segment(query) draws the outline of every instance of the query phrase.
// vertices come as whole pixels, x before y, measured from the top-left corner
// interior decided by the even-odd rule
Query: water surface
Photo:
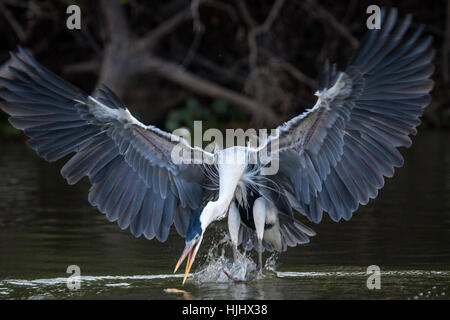
[[[224,225],[219,223],[208,230],[194,268],[195,275],[181,287],[182,275],[172,275],[173,268],[184,246],[184,240],[173,230],[167,242],[163,244],[142,238],[136,239],[126,230],[122,231],[88,204],[87,197],[89,186],[87,181],[69,187],[58,173],[64,162],[49,164],[39,158],[23,144],[16,145],[0,143],[0,299],[433,299],[447,299],[450,294],[450,153],[449,145],[450,134],[423,131],[415,138],[413,148],[401,150],[405,160],[405,167],[396,170],[394,178],[387,180],[377,199],[360,208],[350,221],[335,223],[326,218],[319,225],[309,224],[317,233],[310,244],[293,248],[280,255],[271,256],[262,277],[248,284],[231,283],[221,270],[227,265],[228,248],[211,244],[221,239]],[[367,277],[366,270],[372,264],[381,268],[381,290],[369,290],[366,285]],[[67,289],[68,265],[78,265],[81,270],[81,289],[74,291]],[[240,258],[240,268],[252,267],[254,256]],[[184,289],[187,293],[172,293],[169,288]]]

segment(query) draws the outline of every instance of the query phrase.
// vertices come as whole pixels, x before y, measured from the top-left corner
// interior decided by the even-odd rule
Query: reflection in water
[[[349,222],[333,223],[326,217],[320,225],[312,225],[318,235],[307,245],[289,249],[286,253],[271,257],[261,277],[251,283],[237,284],[230,281],[222,271],[224,267],[230,268],[235,276],[254,268],[254,254],[243,255],[236,265],[230,265],[228,247],[206,245],[201,251],[196,272],[182,288],[181,284],[182,274],[168,274],[175,264],[185,242],[173,231],[166,244],[135,238],[126,230],[122,231],[88,204],[87,193],[89,186],[86,181],[74,186],[68,186],[58,173],[62,163],[49,164],[38,158],[24,145],[0,145],[0,299],[104,298],[119,299],[291,299],[354,298],[447,299],[450,279],[450,165],[449,134],[428,132],[421,132],[410,150],[401,150],[405,157],[405,167],[396,170],[395,178],[388,179],[378,198],[360,209]],[[66,286],[68,265],[78,265],[81,269],[81,291],[70,291]],[[378,265],[381,269],[381,290],[368,290],[366,286],[368,265]],[[215,242],[212,229],[203,243]],[[168,288],[185,291],[179,294],[164,290]]]

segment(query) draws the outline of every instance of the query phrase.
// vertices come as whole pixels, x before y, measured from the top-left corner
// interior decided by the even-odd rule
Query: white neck
[[[208,202],[208,203],[203,210],[200,219],[203,231],[212,222],[225,217],[230,204],[234,197],[236,188],[247,166],[247,156],[245,148],[239,147],[233,147],[222,150],[218,155],[217,160],[219,176],[219,196],[217,200]]]

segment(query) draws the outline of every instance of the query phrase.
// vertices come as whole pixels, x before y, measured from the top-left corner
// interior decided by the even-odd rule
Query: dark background
[[[181,287],[181,279],[172,276],[172,271],[185,242],[173,232],[167,243],[137,239],[127,230],[121,231],[86,202],[89,185],[87,178],[75,186],[68,186],[58,172],[64,160],[52,165],[40,159],[23,142],[24,136],[9,125],[5,113],[0,115],[0,299],[182,299],[179,295],[165,294],[166,288],[183,288],[199,299],[448,299],[450,272],[450,131],[449,85],[450,1],[422,1],[241,0],[225,1],[211,0],[121,1],[117,0],[53,1],[0,0],[0,74],[8,77],[9,52],[20,44],[46,66],[69,81],[91,93],[102,81],[118,93],[138,119],[170,131],[181,126],[191,127],[193,120],[205,120],[203,128],[274,127],[315,104],[316,77],[327,56],[343,69],[366,30],[366,7],[372,4],[399,7],[399,16],[414,14],[413,28],[426,23],[425,33],[434,35],[436,51],[433,98],[423,117],[423,122],[411,148],[401,150],[406,162],[380,192],[378,198],[361,207],[350,221],[335,223],[326,215],[319,225],[306,223],[318,233],[311,243],[293,248],[272,260],[271,268],[265,268],[265,278],[247,285],[217,281],[226,276],[215,267],[222,268],[224,255],[214,243],[222,237],[221,224],[208,231],[195,265],[196,277]],[[72,292],[66,288],[67,265],[78,264],[90,280],[83,281],[82,292]],[[367,266],[376,264],[382,269],[382,290],[368,290],[366,286]],[[66,9],[71,3],[81,6],[81,31],[66,29]],[[278,273],[294,273],[287,278]]]
[[[195,0],[143,1],[139,0],[67,1],[52,1],[0,0],[0,27],[2,40],[0,44],[0,75],[8,76],[9,51],[20,45],[30,51],[43,64],[69,81],[89,92],[93,92],[100,83],[105,83],[117,93],[138,119],[170,131],[182,126],[191,127],[193,120],[204,120],[203,130],[209,127],[225,128],[274,127],[315,104],[316,77],[327,56],[342,69],[366,30],[367,8],[371,4],[398,8],[400,18],[411,12],[414,16],[413,25],[426,24],[425,33],[433,35],[436,50],[433,99],[423,118],[422,128],[441,130],[450,129],[449,84],[450,2],[444,0],[422,1],[334,1],[330,0],[276,1],[236,0],[230,1],[208,0]],[[81,9],[81,30],[66,29],[67,7],[76,3]],[[9,125],[5,114],[0,112],[0,136],[2,140],[21,141],[21,134]]]

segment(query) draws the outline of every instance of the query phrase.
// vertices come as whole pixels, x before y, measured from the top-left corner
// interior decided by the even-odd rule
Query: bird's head
[[[193,213],[190,220],[186,235],[186,244],[181,256],[176,265],[174,272],[176,272],[187,256],[187,261],[186,265],[185,274],[183,281],[183,285],[184,284],[189,274],[192,265],[195,259],[196,255],[198,251],[203,238],[204,229],[202,227],[201,219],[202,207]]]
[[[194,261],[202,241],[205,230],[212,222],[223,217],[229,205],[229,202],[210,201],[203,207],[201,207],[192,214],[186,235],[186,244],[181,256],[176,265],[174,272],[176,272],[187,256],[187,261],[183,283],[184,284],[189,274],[189,272]]]

